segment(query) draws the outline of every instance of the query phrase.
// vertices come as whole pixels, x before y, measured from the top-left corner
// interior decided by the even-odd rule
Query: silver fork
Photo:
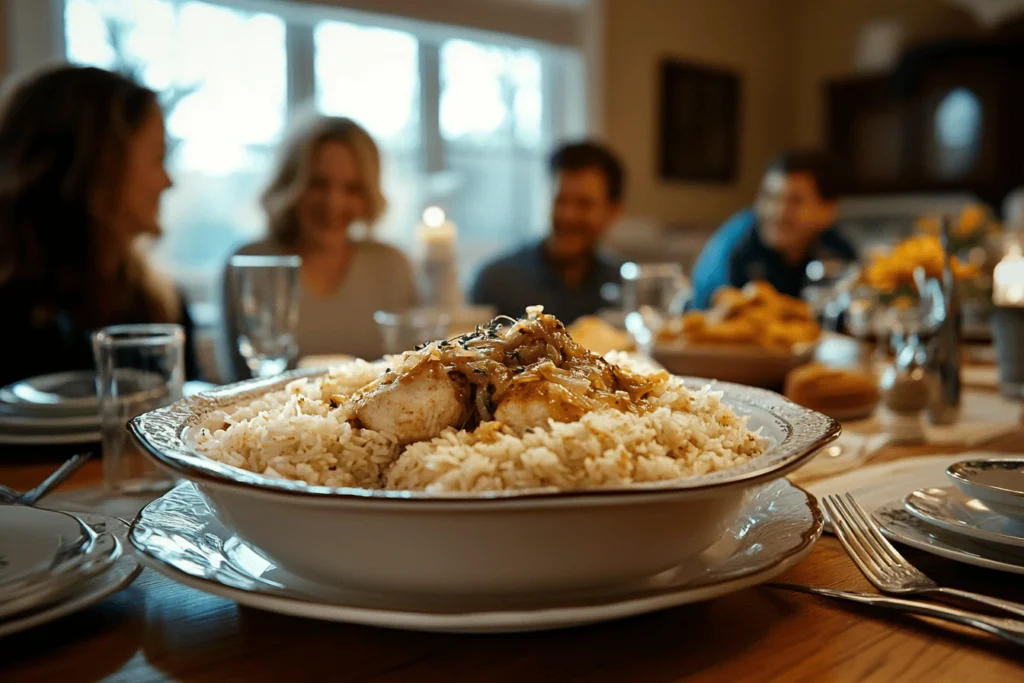
[[[91,451],[75,455],[66,461],[42,482],[31,490],[22,493],[0,484],[0,504],[18,504],[31,506],[77,471],[92,455]]]
[[[849,555],[867,579],[883,593],[901,595],[935,595],[958,598],[1001,610],[1013,614],[1019,618],[1024,618],[1024,605],[954,588],[941,587],[902,557],[882,534],[879,528],[849,493],[844,496],[830,495],[824,497],[822,503],[831,520],[834,531]]]

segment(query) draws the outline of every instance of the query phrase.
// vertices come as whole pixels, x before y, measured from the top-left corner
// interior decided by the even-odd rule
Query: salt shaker
[[[920,414],[929,406],[935,383],[926,370],[927,357],[915,335],[898,352],[895,365],[891,366],[884,371],[880,380],[883,402],[893,417],[891,428],[891,441],[895,443],[922,443],[925,437]]]

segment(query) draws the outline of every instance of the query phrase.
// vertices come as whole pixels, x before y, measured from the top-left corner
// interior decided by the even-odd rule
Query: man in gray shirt
[[[619,284],[619,263],[597,249],[598,241],[620,216],[625,182],[623,168],[614,154],[603,146],[590,141],[563,145],[553,154],[550,164],[556,186],[551,233],[543,240],[527,245],[486,265],[480,272],[471,290],[470,299],[475,304],[495,306],[499,314],[522,317],[527,306],[542,304],[545,310],[567,323],[607,306],[601,290],[606,284]]]

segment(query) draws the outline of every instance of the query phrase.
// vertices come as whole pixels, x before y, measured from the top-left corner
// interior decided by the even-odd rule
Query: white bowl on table
[[[374,591],[436,594],[532,594],[615,585],[643,579],[691,561],[723,534],[749,496],[765,484],[800,466],[839,435],[839,423],[762,389],[719,383],[724,400],[774,444],[750,463],[716,473],[665,482],[579,491],[536,490],[466,494],[335,488],[269,478],[212,461],[196,453],[190,445],[190,427],[199,423],[204,414],[279,388],[296,377],[320,374],[299,371],[277,379],[248,381],[187,399],[136,418],[128,426],[143,450],[163,468],[194,483],[224,525],[279,566],[308,579]],[[689,383],[697,389],[709,380],[695,378]]]
[[[1017,521],[1024,522],[1024,457],[1009,457],[1003,458],[994,458],[967,460],[956,463],[947,468],[947,475],[957,489],[968,496],[980,500],[992,511]]]

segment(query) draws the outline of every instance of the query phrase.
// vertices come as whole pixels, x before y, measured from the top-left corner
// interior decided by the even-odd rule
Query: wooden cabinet
[[[970,191],[991,202],[998,202],[1007,192],[1024,183],[1024,45],[949,45],[932,47],[905,57],[899,68],[890,74],[845,79],[827,84],[827,141],[842,170],[844,191],[849,194]]]

